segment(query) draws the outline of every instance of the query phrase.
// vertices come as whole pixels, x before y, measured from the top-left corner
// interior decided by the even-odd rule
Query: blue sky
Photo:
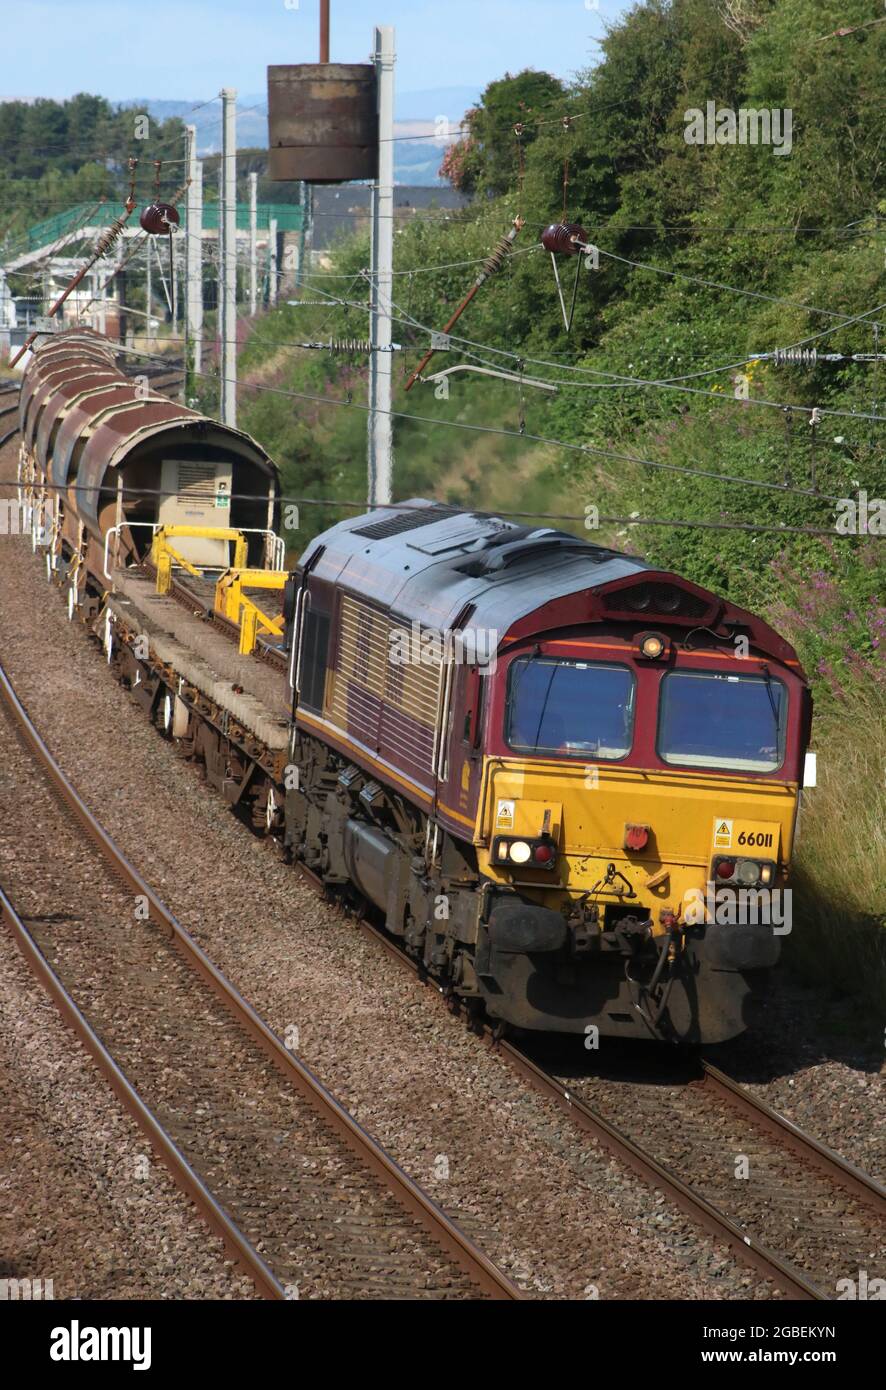
[[[87,90],[113,99],[206,99],[223,85],[235,87],[241,95],[260,96],[265,90],[267,64],[318,60],[318,0],[29,0],[24,4],[5,6],[3,25],[4,58],[0,97],[63,97]],[[529,65],[564,77],[593,63],[599,50],[592,40],[627,6],[616,0],[331,0],[331,56],[334,61],[366,61],[375,22],[395,25],[397,45],[397,88],[403,93],[459,86],[482,88],[490,79]]]

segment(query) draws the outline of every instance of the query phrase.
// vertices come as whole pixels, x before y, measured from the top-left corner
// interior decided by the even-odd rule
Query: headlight
[[[517,866],[550,871],[556,867],[558,852],[556,842],[551,836],[545,834],[539,837],[528,840],[498,837],[494,840],[492,850],[492,859],[494,863],[513,868]]]
[[[739,882],[747,886],[757,883],[761,876],[760,865],[753,861],[749,860],[741,860],[738,864],[736,875]]]

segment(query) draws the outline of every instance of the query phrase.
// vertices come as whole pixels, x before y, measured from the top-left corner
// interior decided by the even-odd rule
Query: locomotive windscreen
[[[658,752],[667,763],[766,772],[777,770],[783,760],[787,701],[784,687],[780,681],[715,673],[673,671],[662,681]]]
[[[509,675],[506,739],[511,747],[520,751],[561,753],[607,759],[619,759],[627,755],[632,741],[634,710],[634,676],[627,667],[546,659],[521,658],[513,662]]]

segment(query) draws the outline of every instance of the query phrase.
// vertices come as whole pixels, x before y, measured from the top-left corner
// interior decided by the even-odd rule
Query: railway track
[[[639,1073],[636,1056],[602,1063],[593,1076],[586,1065],[568,1077],[553,1071],[548,1078],[563,1091],[563,1103],[619,1129],[620,1140],[655,1154],[660,1168],[672,1179],[679,1173],[685,1190],[681,1197],[700,1213],[715,1211],[721,1224],[733,1230],[731,1246],[763,1271],[768,1264],[776,1281],[794,1298],[835,1299],[839,1279],[858,1279],[859,1269],[886,1264],[886,1188],[800,1129],[706,1059],[661,1059],[651,1075]]]
[[[14,825],[14,848],[7,847],[7,879],[15,878],[19,859],[27,866],[14,895],[32,903],[30,917],[5,889],[0,891],[1,913],[25,958],[179,1183],[265,1297],[307,1296],[436,1297],[519,1299],[525,1296],[398,1165],[267,1026],[188,934],[104,831],[52,757],[0,666],[0,708],[27,750],[9,745],[8,776],[18,749],[20,781],[26,779],[29,813]],[[34,887],[34,863],[51,863],[48,886]],[[36,842],[55,823],[51,857]],[[144,908],[143,918],[133,919],[133,903]]]
[[[510,1042],[487,1037],[522,1077],[560,1107],[574,1125],[593,1137],[652,1186],[664,1192],[689,1218],[790,1297],[821,1300],[835,1297],[836,1282],[883,1258],[883,1218],[886,1213],[886,1190],[780,1116],[709,1062],[701,1062],[668,1085],[647,1086],[635,1073],[618,1078],[597,1074],[561,1075],[556,1066],[548,1069]],[[184,606],[212,617],[205,596],[176,580],[172,595]],[[408,966],[415,967],[392,940],[363,919],[362,925]],[[215,624],[233,641],[237,629],[221,620]],[[324,886],[301,865],[303,876],[322,892]],[[738,1170],[746,1162],[747,1181]]]
[[[791,1299],[824,1300],[836,1299],[838,1278],[857,1278],[859,1268],[886,1262],[886,1188],[783,1117],[709,1061],[681,1059],[675,1080],[670,1057],[671,1090],[653,1106],[649,1088],[638,1079],[636,1060],[624,1066],[619,1081],[605,1083],[585,1064],[570,1077],[541,1064],[528,1050],[496,1036],[493,1028],[471,1019],[471,1024],[526,1082],[552,1102],[580,1130],[593,1136],[606,1150],[671,1199],[689,1218]],[[424,974],[392,938],[360,915],[358,925],[413,974]],[[302,864],[297,869],[318,893],[328,896],[322,881]],[[747,1179],[739,1177],[741,1157],[748,1161]]]

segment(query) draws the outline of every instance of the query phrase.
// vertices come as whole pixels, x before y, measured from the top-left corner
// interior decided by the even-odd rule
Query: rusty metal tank
[[[323,184],[378,177],[378,124],[376,74],[373,64],[320,63],[268,66],[269,176],[275,181],[301,180]]]

